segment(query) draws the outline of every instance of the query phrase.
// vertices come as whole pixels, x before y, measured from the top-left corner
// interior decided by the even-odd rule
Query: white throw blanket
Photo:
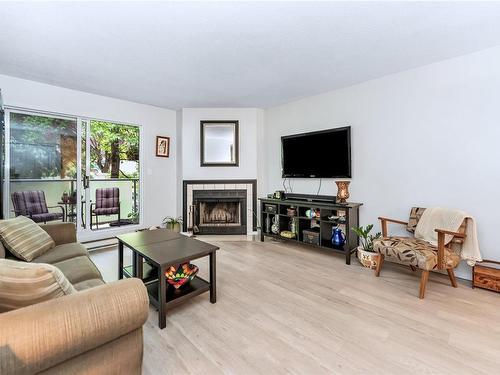
[[[427,208],[423,213],[415,229],[415,237],[428,242],[437,247],[437,242],[438,234],[434,229],[441,229],[449,231],[457,232],[464,220],[467,220],[465,238],[462,246],[461,257],[464,260],[471,266],[482,259],[479,248],[475,221],[472,217],[463,211],[459,210],[436,207],[437,208]],[[449,235],[445,235],[445,246],[452,240],[453,236]]]

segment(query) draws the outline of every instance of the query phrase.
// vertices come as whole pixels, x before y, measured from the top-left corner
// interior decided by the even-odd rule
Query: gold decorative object
[[[290,238],[295,238],[295,233],[291,231],[283,231],[280,233],[280,237],[281,235],[282,237],[292,239]]]
[[[345,204],[350,195],[349,192],[348,188],[350,183],[350,181],[336,181],[337,187],[338,188],[337,195],[337,203]]]

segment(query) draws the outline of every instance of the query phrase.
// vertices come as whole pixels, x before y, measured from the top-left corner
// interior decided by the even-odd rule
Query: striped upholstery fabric
[[[14,211],[16,216],[25,216],[29,217],[36,222],[45,222],[55,220],[62,219],[63,215],[62,213],[49,213],[45,197],[44,191],[38,190],[36,191],[17,191],[12,194],[12,199]]]
[[[53,240],[46,231],[45,231],[32,220],[23,216],[19,216],[15,218],[0,221],[0,239],[8,250],[15,256],[23,260],[30,262],[35,258],[43,254],[55,246],[55,244]]]
[[[0,259],[0,313],[31,305],[77,292],[65,277],[61,271],[54,266],[47,264],[28,263],[24,262],[4,259]]]
[[[96,189],[96,205],[94,210],[93,210],[95,214],[101,215],[105,215],[116,214],[119,212],[119,188],[115,187],[111,188],[102,188]]]

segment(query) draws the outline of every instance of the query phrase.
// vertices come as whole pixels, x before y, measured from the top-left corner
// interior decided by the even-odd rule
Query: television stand
[[[346,264],[350,264],[352,253],[356,251],[359,241],[357,236],[350,228],[359,226],[359,207],[363,204],[349,202],[345,204],[339,204],[334,201],[323,200],[326,198],[331,199],[335,197],[322,196],[318,199],[312,199],[317,196],[301,195],[305,198],[301,199],[297,193],[284,199],[260,198],[261,211],[261,235],[260,239],[263,243],[266,237],[302,244],[333,253],[339,253],[344,255]],[[337,226],[340,228],[345,236],[345,244],[340,246],[331,243],[332,228]],[[287,238],[280,235],[281,231],[290,231],[289,225],[292,220],[296,223],[296,231],[295,238]],[[280,233],[272,233],[271,226],[274,221],[278,222]],[[311,218],[306,215],[307,210],[312,210],[318,215]],[[291,216],[290,208],[295,208],[295,215]]]

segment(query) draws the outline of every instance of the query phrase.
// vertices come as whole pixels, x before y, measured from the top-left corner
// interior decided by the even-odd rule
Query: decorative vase
[[[296,236],[298,233],[298,223],[296,219],[297,218],[292,218],[291,220],[290,218],[289,227],[290,231],[294,233]]]
[[[337,202],[335,203],[346,204],[347,200],[350,196],[348,188],[350,183],[350,181],[337,181],[335,182],[336,184],[338,189],[337,194]]]
[[[180,233],[181,229],[181,227],[180,223],[167,223],[166,226],[166,228],[174,231],[178,233]]]
[[[265,222],[265,232],[267,233],[271,233],[271,224],[272,222],[270,218],[268,217],[266,217]]]
[[[343,246],[345,243],[345,236],[340,228],[338,226],[332,228],[332,232],[331,241],[334,246]]]
[[[357,249],[357,255],[358,259],[363,266],[368,268],[375,269],[379,263],[381,258],[381,254],[368,251],[364,250],[360,245]]]
[[[279,234],[280,230],[279,223],[279,216],[277,215],[276,214],[273,218],[273,223],[271,227],[271,229],[272,233],[277,234]]]

